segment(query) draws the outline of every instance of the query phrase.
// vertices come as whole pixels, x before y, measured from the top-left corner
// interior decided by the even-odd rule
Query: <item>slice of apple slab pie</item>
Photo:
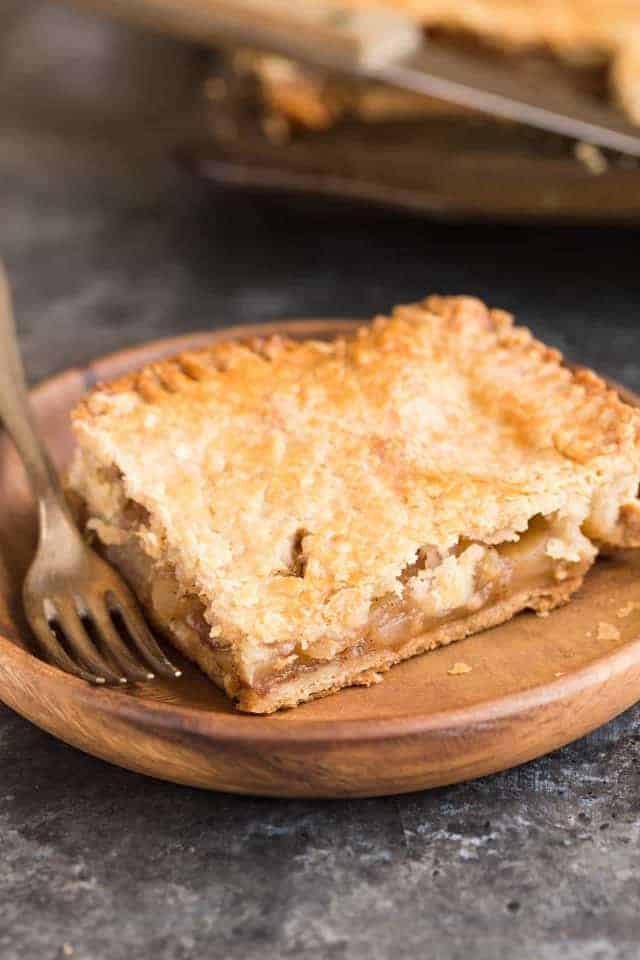
[[[558,352],[537,341],[502,310],[490,310],[474,298],[432,296],[330,342],[279,337],[220,343],[151,364],[139,372],[93,390],[72,414],[78,446],[69,477],[70,488],[83,502],[84,524],[134,589],[154,625],[247,712],[266,713],[356,684],[372,684],[394,663],[508,620],[524,608],[544,612],[569,600],[601,549],[640,544],[640,415],[590,370],[568,370]]]

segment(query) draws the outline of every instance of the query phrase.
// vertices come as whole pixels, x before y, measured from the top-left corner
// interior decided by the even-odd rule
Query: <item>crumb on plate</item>
[[[453,676],[466,674],[472,671],[472,667],[467,664],[463,662],[457,662],[452,665],[447,672],[448,674]]]
[[[574,153],[576,157],[585,168],[593,175],[601,175],[607,170],[609,165],[605,156],[599,148],[592,144],[584,142],[577,142],[574,147]]]
[[[597,635],[597,640],[616,640],[620,638],[620,630],[612,624],[603,621],[598,624]]]
[[[617,610],[617,616],[619,619],[623,619],[627,617],[635,610],[640,608],[640,602],[636,601],[630,601]]]

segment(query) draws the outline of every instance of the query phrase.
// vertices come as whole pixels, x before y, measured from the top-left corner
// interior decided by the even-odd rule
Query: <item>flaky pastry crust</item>
[[[578,565],[545,590],[520,590],[520,608],[566,600],[568,583],[574,590],[600,544],[636,544],[640,416],[590,370],[569,371],[557,351],[543,345],[502,310],[490,310],[474,298],[433,296],[421,303],[400,307],[346,339],[301,342],[279,337],[245,343],[220,343],[153,364],[114,383],[97,387],[77,408],[72,419],[79,447],[69,484],[86,502],[92,528],[104,544],[122,546],[130,538],[152,563],[175,576],[178,592],[195,598],[209,637],[197,630],[179,645],[198,661],[206,660],[208,644],[226,651],[234,664],[228,676],[216,676],[246,709],[269,710],[344,685],[433,644],[411,638],[391,652],[356,652],[376,604],[410,596],[437,616],[460,602],[448,596],[464,573],[469,584],[501,566],[494,549],[519,541],[535,517],[551,518],[547,552],[556,562]],[[451,575],[440,579],[423,560],[429,551],[451,564]],[[508,598],[494,598],[491,609],[501,606],[505,617],[515,612]],[[281,691],[269,687],[261,671],[266,662]],[[470,632],[448,624],[442,635]],[[326,690],[318,675],[334,670]],[[297,684],[294,694],[284,694],[286,684]]]

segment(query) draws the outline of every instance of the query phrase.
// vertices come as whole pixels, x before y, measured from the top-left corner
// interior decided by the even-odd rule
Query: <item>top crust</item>
[[[640,20],[636,0],[545,0],[533,5],[527,0],[476,0],[472,3],[462,3],[451,0],[390,0],[392,5],[428,26],[434,25],[454,30],[469,31],[508,46],[524,48],[543,44],[561,52],[581,51],[594,53],[615,51],[636,40],[634,34]],[[370,0],[347,0],[348,5],[355,7],[366,5]]]
[[[160,362],[93,391],[72,416],[80,448],[70,482],[96,508],[96,494],[87,495],[88,478],[121,474],[125,495],[148,511],[141,537],[147,553],[169,560],[185,588],[199,595],[226,638],[249,636],[263,644],[288,638],[303,646],[321,637],[354,632],[366,619],[372,600],[402,591],[402,574],[426,545],[446,551],[461,540],[494,543],[517,538],[535,514],[604,515],[613,497],[614,513],[607,521],[614,532],[623,511],[635,523],[635,497],[640,469],[639,412],[625,404],[592,371],[563,368],[560,354],[537,341],[502,310],[490,310],[474,298],[433,296],[421,303],[399,307],[348,339],[298,342],[278,337],[244,343],[221,343]],[[122,506],[102,498],[101,519],[108,522]]]

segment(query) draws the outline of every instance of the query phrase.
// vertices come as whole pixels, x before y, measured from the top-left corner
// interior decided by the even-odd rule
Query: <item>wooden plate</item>
[[[640,608],[621,618],[617,613],[631,601],[640,601],[640,554],[635,552],[599,562],[573,603],[543,619],[524,613],[510,623],[394,667],[381,684],[368,689],[357,688],[265,718],[237,714],[227,701],[199,671],[188,665],[182,681],[148,684],[132,691],[98,690],[49,666],[32,653],[20,612],[19,587],[34,545],[35,517],[21,467],[6,437],[0,434],[0,698],[20,714],[61,739],[93,755],[154,777],[226,791],[279,796],[361,796],[399,793],[455,782],[508,768],[566,744],[620,713],[640,697]],[[34,389],[33,400],[47,441],[60,468],[67,464],[72,448],[67,413],[79,397],[99,379],[112,378],[163,355],[210,340],[277,330],[300,336],[331,336],[352,326],[352,321],[295,322],[240,328],[153,343],[97,361],[88,368],[66,372]],[[470,665],[471,672],[455,676],[447,672],[457,660]],[[619,633],[597,629],[600,623],[613,624]]]

